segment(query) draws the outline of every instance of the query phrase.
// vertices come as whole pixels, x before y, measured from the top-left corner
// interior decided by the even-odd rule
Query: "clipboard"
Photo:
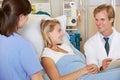
[[[106,69],[107,70],[116,68],[120,68],[120,59],[115,59],[117,60],[112,60],[112,61]]]

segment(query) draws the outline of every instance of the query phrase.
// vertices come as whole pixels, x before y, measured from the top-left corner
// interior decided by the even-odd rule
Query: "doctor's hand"
[[[90,64],[86,66],[90,66],[88,68],[88,73],[90,74],[94,74],[98,73],[98,69],[99,70],[97,65],[95,64]]]
[[[100,69],[101,71],[106,69],[112,60],[111,58],[107,58],[102,61],[102,65]]]

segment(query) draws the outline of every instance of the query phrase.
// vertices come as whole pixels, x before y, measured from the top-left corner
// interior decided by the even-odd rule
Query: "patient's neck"
[[[57,52],[67,53],[69,52],[59,47],[59,45],[53,45],[50,47],[49,48]]]

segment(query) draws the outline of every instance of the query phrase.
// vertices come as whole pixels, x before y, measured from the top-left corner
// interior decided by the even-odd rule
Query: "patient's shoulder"
[[[41,57],[47,57],[51,59],[56,63],[61,57],[65,55],[66,54],[62,54],[59,52],[57,52],[49,48],[44,48],[43,52]]]
[[[41,57],[46,56],[48,56],[54,54],[54,51],[52,49],[45,47],[47,48],[44,48],[43,52]]]

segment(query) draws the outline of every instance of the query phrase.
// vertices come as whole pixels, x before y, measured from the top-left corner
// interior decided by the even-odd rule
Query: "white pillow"
[[[22,29],[21,29],[17,32],[23,36],[23,37],[31,42],[32,42],[32,43],[34,46],[37,52],[38,57],[40,57],[43,49],[44,48],[44,44],[42,36],[40,30],[40,23],[41,19],[44,19],[42,18],[47,19],[52,19],[48,16],[44,15],[29,15],[28,21],[27,22]],[[66,29],[66,16],[62,15],[64,16],[60,16],[56,18],[56,19],[60,21],[62,28],[63,32],[67,32],[65,31]],[[65,33],[64,37],[63,38],[63,43],[66,42],[64,43],[70,44],[69,39],[67,34]]]
[[[63,37],[63,43],[70,45],[69,36],[67,32],[66,31],[66,22],[67,18],[64,14],[63,16],[56,17],[56,19],[60,22],[61,26],[62,29],[65,35]]]

